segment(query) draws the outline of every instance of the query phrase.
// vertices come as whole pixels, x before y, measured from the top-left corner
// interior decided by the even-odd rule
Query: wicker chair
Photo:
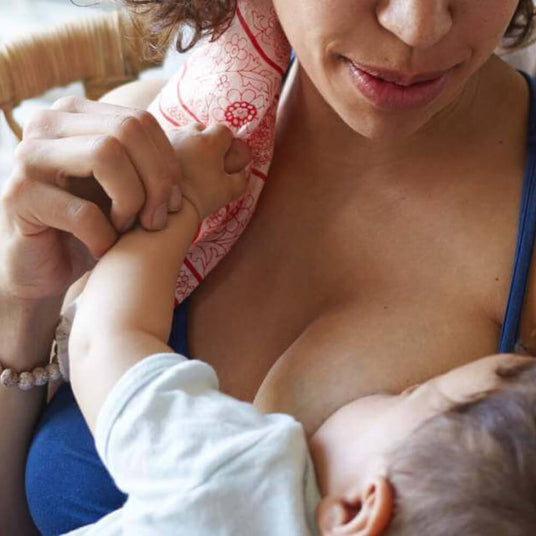
[[[165,51],[156,54],[150,60],[143,57],[148,45],[136,30],[130,17],[126,11],[118,10],[59,25],[0,44],[0,106],[11,129],[20,141],[23,130],[13,117],[13,111],[22,101],[36,97],[50,89],[81,81],[87,98],[95,100],[115,87],[136,79],[143,70],[159,66],[163,63]]]

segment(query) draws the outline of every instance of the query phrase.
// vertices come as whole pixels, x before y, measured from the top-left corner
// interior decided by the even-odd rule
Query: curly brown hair
[[[181,53],[186,52],[204,37],[208,37],[212,40],[217,40],[225,31],[232,22],[236,8],[236,0],[115,0],[115,2],[129,8],[136,26],[148,36],[153,45],[148,46],[158,52],[166,48],[174,37],[176,37],[175,47]],[[143,25],[139,24],[143,19]]]
[[[202,38],[208,36],[211,40],[215,40],[223,34],[233,19],[236,8],[236,0],[114,0],[130,9],[135,17],[141,15],[146,18],[145,31],[149,31],[152,35],[153,47],[159,49],[168,46],[172,38],[176,36],[176,49],[180,52],[185,52],[190,49]],[[534,7],[533,0],[519,0],[514,16],[505,34],[505,48],[514,48],[524,44],[528,41],[532,34],[534,17]]]
[[[533,32],[534,18],[534,5],[533,0],[519,0],[514,16],[506,32],[505,37],[508,41],[507,48],[514,48],[525,44],[530,38]]]

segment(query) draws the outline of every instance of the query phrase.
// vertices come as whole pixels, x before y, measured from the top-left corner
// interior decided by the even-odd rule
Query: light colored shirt
[[[109,514],[96,523],[71,531],[69,535],[242,536],[296,536],[318,534],[314,520],[314,511],[320,499],[313,467],[302,426],[288,414],[262,414],[252,404],[241,402],[219,392],[216,372],[206,363],[187,359],[177,354],[158,354],[145,359],[126,372],[109,394],[98,416],[95,433],[97,451],[117,485],[129,497],[123,507]]]

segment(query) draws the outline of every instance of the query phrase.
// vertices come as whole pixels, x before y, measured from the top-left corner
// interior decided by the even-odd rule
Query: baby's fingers
[[[227,175],[228,184],[231,197],[231,200],[234,200],[240,197],[244,192],[246,188],[248,175],[245,169],[243,171]]]
[[[234,139],[224,158],[224,166],[225,172],[232,174],[244,170],[251,160],[251,151],[248,145],[245,141],[238,139]]]
[[[224,167],[225,171],[228,175],[229,186],[232,200],[239,198],[244,192],[246,188],[248,174],[246,168],[251,161],[251,151],[247,143],[239,139],[233,139],[231,146],[227,152],[224,159]]]

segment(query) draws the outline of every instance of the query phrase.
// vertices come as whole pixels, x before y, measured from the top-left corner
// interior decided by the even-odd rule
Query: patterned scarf
[[[229,251],[250,221],[267,177],[273,153],[276,114],[284,74],[289,64],[291,50],[280,26],[271,0],[238,0],[236,14],[231,25],[222,37],[215,42],[203,42],[188,56],[179,72],[171,78],[148,108],[166,131],[195,122],[204,124],[225,123],[240,138],[247,141],[252,153],[247,189],[242,196],[204,220],[193,244],[189,249],[178,279],[175,296],[177,304],[185,299]]]

